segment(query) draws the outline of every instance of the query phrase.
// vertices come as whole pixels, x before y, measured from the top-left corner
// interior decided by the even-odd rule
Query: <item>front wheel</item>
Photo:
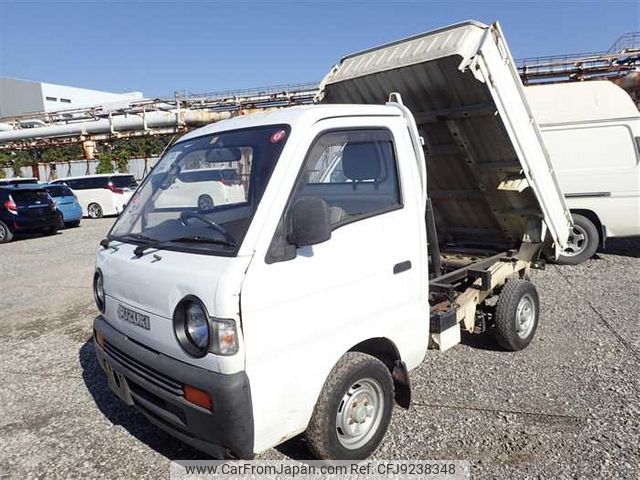
[[[87,208],[88,216],[93,219],[97,219],[102,217],[103,215],[103,211],[100,205],[96,203],[90,203]]]
[[[599,240],[598,230],[591,220],[579,214],[573,214],[572,217],[574,223],[569,235],[567,248],[558,256],[558,263],[569,265],[577,265],[592,257],[598,248]]]
[[[307,445],[317,459],[331,459],[358,460],[366,458],[377,448],[385,434],[391,418],[394,398],[394,389],[392,377],[387,367],[379,360],[369,355],[357,352],[348,352],[340,360],[329,374],[315,407],[313,415],[306,432]]]
[[[539,298],[536,288],[533,283],[522,279],[509,279],[501,291],[495,310],[494,325],[491,331],[497,343],[506,350],[513,351],[521,350],[528,346],[534,336],[537,329],[539,314]]]

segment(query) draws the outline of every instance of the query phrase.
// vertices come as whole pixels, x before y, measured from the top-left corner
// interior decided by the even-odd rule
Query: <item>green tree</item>
[[[21,176],[21,167],[37,163],[34,153],[23,150],[12,150],[8,151],[0,152],[0,165],[12,168],[14,176]]]
[[[114,155],[115,159],[116,167],[119,173],[127,173],[129,168],[129,156],[126,150],[121,150]]]
[[[81,144],[75,144],[73,145],[67,145],[43,148],[40,152],[40,160],[45,163],[58,163],[65,162],[72,160],[83,159],[83,154]]]
[[[114,173],[113,154],[107,153],[101,153],[98,157],[98,163],[96,169],[96,173],[99,174]]]

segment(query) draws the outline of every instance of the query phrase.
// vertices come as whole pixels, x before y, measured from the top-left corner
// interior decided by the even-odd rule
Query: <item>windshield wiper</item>
[[[233,248],[237,248],[237,243],[221,239],[203,237],[197,236],[184,236],[166,240],[159,240],[141,245],[134,249],[134,254],[138,257],[142,256],[145,250],[152,248],[162,248],[168,244],[175,243],[204,243],[222,245]]]
[[[105,249],[109,248],[111,241],[116,241],[125,242],[128,240],[135,240],[143,242],[156,242],[157,240],[153,238],[144,235],[138,234],[126,234],[122,236],[113,236],[105,238],[100,241],[100,245]]]

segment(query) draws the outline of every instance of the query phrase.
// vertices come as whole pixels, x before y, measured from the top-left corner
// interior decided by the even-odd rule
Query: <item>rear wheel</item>
[[[518,279],[510,279],[506,283],[501,292],[496,306],[493,329],[491,331],[497,343],[506,350],[513,351],[521,350],[528,346],[535,334],[537,328],[539,315],[539,297],[534,284],[526,280]]]
[[[74,228],[79,226],[80,224],[80,220],[76,220],[76,221],[67,222],[65,223],[65,227],[70,228]]]
[[[58,230],[58,229],[57,225],[56,227],[50,227],[43,230],[42,231],[43,234],[48,236],[56,234]]]
[[[93,219],[97,219],[102,217],[103,215],[103,211],[101,207],[98,203],[92,203],[88,205],[87,210],[88,216]]]
[[[394,398],[394,389],[392,377],[387,367],[379,360],[369,355],[357,352],[348,352],[343,356],[330,373],[315,407],[313,415],[305,434],[310,451],[319,459],[341,459],[354,460],[367,458],[379,445],[386,432],[391,418]]]
[[[9,229],[4,223],[0,221],[0,243],[6,243],[10,242],[13,238],[13,234]]]
[[[598,230],[591,220],[579,214],[572,214],[574,224],[571,230],[568,242],[568,247],[559,255],[558,262],[561,264],[574,265],[581,263],[593,256],[598,248],[599,238]]]

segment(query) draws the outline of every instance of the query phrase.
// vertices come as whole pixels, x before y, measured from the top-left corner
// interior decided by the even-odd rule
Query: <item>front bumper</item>
[[[220,374],[187,364],[150,349],[130,339],[109,325],[101,315],[94,320],[94,331],[104,336],[104,349],[94,340],[98,361],[105,372],[110,368],[126,379],[126,403],[132,404],[146,416],[148,420],[173,436],[216,458],[235,457],[249,459],[253,457],[254,430],[249,382],[245,372],[233,374]],[[185,400],[183,396],[184,383],[209,393],[213,403],[212,412]]]

